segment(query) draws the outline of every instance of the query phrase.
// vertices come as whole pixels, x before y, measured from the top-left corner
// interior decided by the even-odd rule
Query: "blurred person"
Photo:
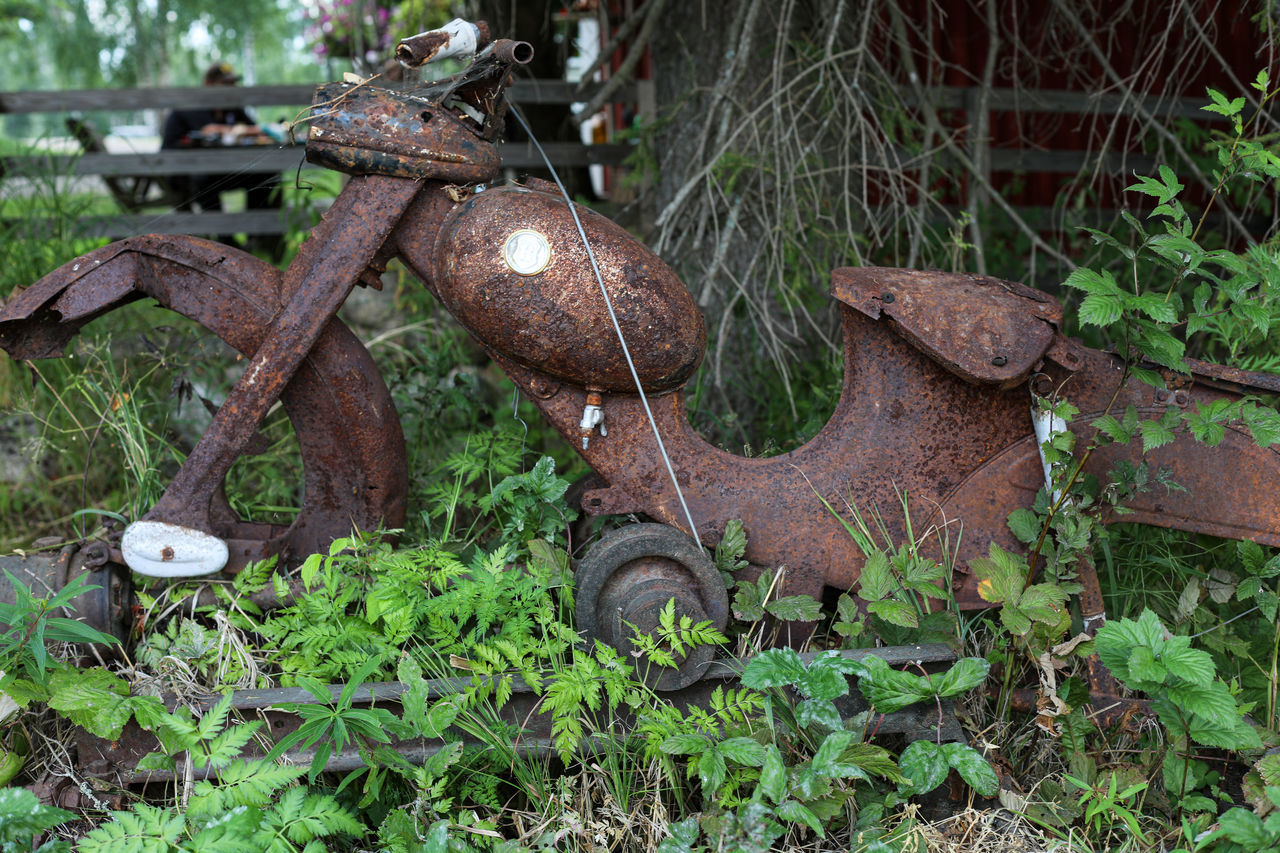
[[[162,130],[161,149],[168,150],[212,146],[233,146],[262,135],[261,129],[253,118],[242,107],[173,110],[167,117]],[[220,193],[237,189],[245,189],[247,194],[246,209],[265,209],[279,206],[277,191],[278,176],[258,174],[220,174],[216,175],[170,176],[170,186],[189,201],[179,208],[190,211],[192,201],[203,211],[222,211]],[[212,65],[205,72],[203,82],[205,86],[235,86],[241,78],[228,63],[219,62]]]

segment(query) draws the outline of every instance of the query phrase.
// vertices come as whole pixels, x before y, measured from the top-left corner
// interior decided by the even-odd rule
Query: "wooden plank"
[[[266,147],[266,145],[240,148],[209,148],[159,151],[154,153],[117,154],[49,155],[4,158],[0,164],[7,176],[16,177],[50,174],[66,175],[145,176],[177,174],[200,175],[239,173],[292,173],[299,169],[318,168],[305,160],[303,146]],[[575,166],[620,163],[633,148],[624,144],[587,145],[569,142],[565,143],[544,143],[543,147],[553,164],[560,166]],[[544,164],[532,145],[527,143],[507,143],[499,145],[504,167],[512,168],[539,168]]]
[[[305,105],[311,103],[316,87],[325,81],[304,84],[232,87],[225,86],[119,89],[0,92],[0,113],[16,114],[28,113],[103,111],[133,111],[147,109],[171,109],[180,106],[185,109],[278,105]],[[600,85],[594,83],[579,92],[577,84],[556,80],[518,79],[509,90],[509,98],[518,104],[566,104],[588,100]],[[636,87],[629,83],[612,98],[616,103],[635,100]]]
[[[129,214],[82,221],[83,236],[115,238],[150,233],[207,235],[244,233],[250,235],[276,235],[288,233],[290,214],[287,210],[272,209],[235,212],[210,212],[206,213],[172,212],[153,214]]]

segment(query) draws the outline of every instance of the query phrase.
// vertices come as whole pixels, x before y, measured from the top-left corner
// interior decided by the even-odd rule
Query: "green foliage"
[[[1191,648],[1189,638],[1170,634],[1151,610],[1144,610],[1137,620],[1124,619],[1109,621],[1097,633],[1095,647],[1100,659],[1123,684],[1150,695],[1152,707],[1169,731],[1204,745],[1236,750],[1263,746],[1258,733],[1243,720],[1243,712],[1227,684],[1217,678],[1212,658],[1205,652]]]
[[[502,535],[521,542],[537,539],[555,541],[562,535],[567,525],[576,519],[577,512],[564,505],[564,498],[570,484],[555,475],[555,461],[549,456],[543,456],[529,473],[507,476],[478,504],[482,510],[494,512],[502,521]]]
[[[14,591],[15,603],[11,604],[0,602],[0,624],[6,629],[0,636],[0,685],[10,685],[14,679],[21,679],[26,690],[40,690],[48,686],[50,675],[60,670],[61,665],[50,658],[46,643],[55,642],[116,644],[116,639],[73,619],[51,615],[61,608],[67,606],[82,593],[99,587],[88,585],[88,574],[79,575],[48,597],[40,597],[5,569],[4,575]]]
[[[355,692],[379,666],[377,659],[369,661],[356,672],[335,700],[324,685],[313,678],[301,676],[299,682],[318,700],[318,704],[282,703],[278,708],[296,714],[302,721],[298,728],[276,742],[265,761],[272,762],[294,747],[304,750],[315,746],[308,777],[313,783],[334,752],[341,752],[351,741],[362,746],[390,741],[389,727],[395,723],[395,717],[383,707],[356,708],[352,706]]]
[[[70,812],[41,803],[34,794],[24,788],[1,788],[0,793],[0,853],[63,853],[70,850],[70,845],[64,840],[50,839],[37,846],[33,843],[36,836],[63,823],[73,820],[76,816]]]
[[[989,548],[989,557],[972,559],[969,564],[978,579],[978,594],[986,601],[1000,605],[1000,618],[1006,629],[1016,636],[1022,637],[1029,633],[1037,622],[1059,634],[1063,626],[1067,593],[1058,583],[1027,584],[1027,580],[1031,572],[1025,557],[1008,552],[992,541]]]
[[[910,794],[923,794],[933,790],[944,781],[949,771],[953,769],[978,793],[986,798],[995,796],[999,786],[999,780],[994,770],[976,749],[964,743],[936,743],[926,740],[916,740],[903,751],[898,760],[899,769],[911,784],[905,788]]]
[[[1117,773],[1112,772],[1107,775],[1105,780],[1090,784],[1067,774],[1064,779],[1081,791],[1078,805],[1084,808],[1084,821],[1095,837],[1106,849],[1110,849],[1110,842],[1117,829],[1122,826],[1143,845],[1147,842],[1138,820],[1141,806],[1137,800],[1147,787],[1146,781],[1131,784],[1118,791]]]
[[[677,669],[679,664],[692,650],[701,646],[723,646],[728,639],[712,625],[711,619],[695,623],[689,614],[681,614],[677,620],[675,609],[675,599],[671,598],[659,613],[658,625],[649,633],[634,631],[631,640],[633,646],[653,666]]]

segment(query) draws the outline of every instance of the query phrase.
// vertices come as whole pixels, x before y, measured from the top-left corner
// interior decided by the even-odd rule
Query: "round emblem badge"
[[[551,249],[548,239],[540,232],[530,229],[522,229],[514,232],[507,238],[504,247],[504,259],[507,266],[516,273],[523,276],[530,276],[540,273],[549,265],[551,258]]]

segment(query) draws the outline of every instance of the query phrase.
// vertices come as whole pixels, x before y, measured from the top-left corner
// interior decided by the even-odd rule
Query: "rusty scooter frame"
[[[196,238],[149,235],[113,243],[53,271],[0,309],[0,345],[16,358],[54,357],[83,324],[123,303],[147,297],[198,321],[249,358],[248,367],[168,490],[142,522],[130,565],[164,575],[208,571],[213,548],[228,572],[270,554],[301,558],[356,527],[398,526],[404,519],[407,474],[403,439],[391,399],[368,354],[334,314],[356,283],[374,285],[389,259],[397,256],[418,276],[591,466],[597,479],[581,496],[587,514],[643,514],[657,522],[620,528],[597,543],[577,567],[579,628],[623,648],[630,627],[653,628],[662,605],[675,597],[679,611],[724,627],[730,610],[722,581],[699,544],[716,543],[732,518],[744,522],[751,568],[786,565],[786,594],[821,594],[825,586],[849,589],[858,578],[864,557],[827,505],[894,506],[903,492],[929,516],[914,523],[962,525],[953,590],[961,608],[986,607],[965,567],[993,542],[1017,548],[1004,520],[1045,485],[1041,457],[1030,413],[1033,397],[1065,392],[1082,412],[1071,428],[1086,440],[1098,415],[1134,406],[1141,416],[1256,393],[1280,393],[1280,377],[1199,363],[1163,390],[1126,380],[1121,359],[1062,336],[1060,307],[1051,297],[1022,285],[979,276],[873,268],[835,270],[832,290],[843,319],[844,385],[835,413],[817,436],[796,451],[772,458],[739,458],[709,445],[687,423],[683,390],[706,349],[704,323],[685,287],[664,263],[613,222],[571,205],[546,184],[484,188],[500,171],[497,149],[510,70],[530,56],[527,45],[499,40],[485,48],[466,71],[416,92],[396,93],[366,85],[332,84],[318,89],[306,157],[354,176],[284,274],[243,252]],[[1280,478],[1280,453],[1260,447],[1236,424],[1216,448],[1183,437],[1144,456],[1187,490],[1137,494],[1125,519],[1280,546],[1280,505],[1255,498]],[[230,512],[221,482],[271,404],[280,399],[294,424],[305,468],[304,507],[288,527],[246,523]],[[487,32],[455,28],[402,41],[401,58],[417,64],[466,36],[484,43]],[[687,686],[706,668],[711,650],[702,648],[658,681],[664,690]],[[1103,474],[1123,458],[1138,462],[1138,448],[1108,444],[1090,455],[1086,471]],[[1085,629],[1095,628],[1104,614],[1095,573],[1082,576]],[[905,537],[903,520],[885,516],[891,536]]]

